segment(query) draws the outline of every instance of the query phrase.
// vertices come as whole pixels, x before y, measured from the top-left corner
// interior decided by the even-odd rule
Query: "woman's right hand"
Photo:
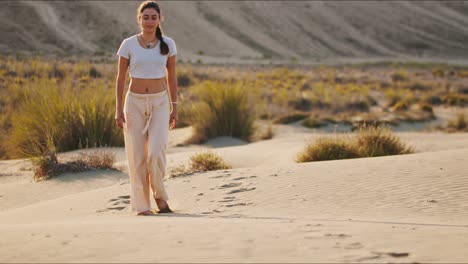
[[[119,128],[123,128],[123,126],[126,121],[125,122],[125,117],[123,112],[117,112],[115,117],[115,121],[117,125]]]

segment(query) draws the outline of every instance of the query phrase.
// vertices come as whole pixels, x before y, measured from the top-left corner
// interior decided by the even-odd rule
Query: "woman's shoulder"
[[[134,34],[136,35],[133,35],[124,39],[123,39],[122,43],[128,43],[135,39],[136,39],[138,34]]]
[[[172,38],[165,35],[162,35],[162,36],[164,40],[164,41],[169,42],[175,43],[175,42]]]

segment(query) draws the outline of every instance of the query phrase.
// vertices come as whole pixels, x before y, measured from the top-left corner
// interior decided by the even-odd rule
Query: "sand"
[[[281,125],[275,127],[276,134],[273,139],[248,144],[244,142],[228,138],[215,139],[204,145],[177,147],[191,128],[176,129],[170,132],[169,167],[186,163],[192,154],[208,149],[216,151],[233,165],[233,169],[201,173],[183,177],[168,178],[165,182],[170,198],[169,202],[175,213],[171,215],[135,216],[129,210],[129,184],[123,147],[111,149],[117,154],[117,163],[124,171],[97,171],[66,174],[44,182],[33,183],[29,162],[22,160],[0,161],[0,262],[374,262],[468,262],[468,205],[466,197],[468,190],[468,134],[457,134],[408,132],[397,134],[407,143],[416,149],[416,154],[347,160],[316,162],[298,164],[293,161],[294,155],[303,148],[306,140],[311,140],[321,134],[291,126]]]

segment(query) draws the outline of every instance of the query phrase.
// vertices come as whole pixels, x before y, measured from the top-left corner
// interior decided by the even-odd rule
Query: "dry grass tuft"
[[[59,162],[56,151],[53,148],[40,156],[32,158],[33,168],[34,173],[33,178],[36,181],[43,181],[67,172],[79,172],[100,169],[114,169],[115,155],[116,154],[104,148],[98,148],[98,149],[83,151],[78,153],[78,155],[67,161],[62,163]]]
[[[190,112],[190,119],[189,123],[193,126],[194,133],[190,142],[200,143],[208,139],[220,136],[229,136],[238,138],[249,141],[254,133],[254,120],[255,118],[247,89],[240,83],[205,82],[196,87],[198,99],[198,103],[194,104]]]
[[[373,126],[366,127],[362,127],[359,131],[355,138],[354,144],[360,154],[361,157],[373,157],[391,155],[409,154],[415,151],[411,148],[406,146],[401,141],[389,128],[380,126],[377,127]]]
[[[306,145],[305,149],[296,156],[296,162],[304,162],[330,160],[349,159],[353,158],[372,157],[413,153],[414,151],[411,147],[407,147],[395,134],[386,127],[378,126],[365,126],[360,128],[358,132],[352,137],[335,136],[331,137],[322,137],[313,142]]]
[[[170,170],[171,178],[175,177],[192,175],[193,174],[199,172],[211,171],[215,170],[230,169],[233,167],[227,163],[221,156],[212,151],[207,151],[195,154],[190,157],[190,162],[188,166],[183,164],[179,165],[175,167]]]
[[[333,160],[345,159],[360,158],[359,154],[356,148],[352,145],[350,141],[338,136],[332,137],[324,137],[318,138],[314,143],[308,143],[304,150],[296,156],[296,162],[300,163],[303,162]]]
[[[206,152],[204,152],[193,155],[190,159],[191,165],[191,170],[208,171],[224,169],[230,169],[233,167],[227,163],[222,157],[215,153],[210,151]]]
[[[459,113],[454,119],[450,120],[449,121],[447,125],[447,131],[450,132],[457,132],[468,131],[468,127],[466,117],[464,113]]]

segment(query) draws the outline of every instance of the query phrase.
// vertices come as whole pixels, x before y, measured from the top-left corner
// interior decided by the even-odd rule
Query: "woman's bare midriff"
[[[147,79],[131,78],[129,88],[131,92],[142,94],[147,94],[158,93],[164,91],[166,88],[166,79],[164,76],[163,78],[157,79]]]

